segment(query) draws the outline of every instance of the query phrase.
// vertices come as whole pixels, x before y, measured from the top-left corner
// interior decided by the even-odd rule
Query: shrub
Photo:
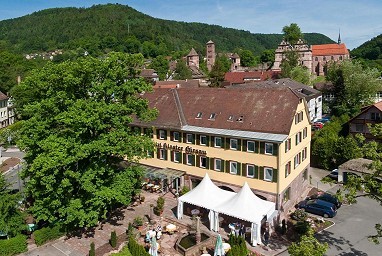
[[[303,209],[297,209],[291,214],[291,218],[297,221],[305,221],[307,219],[308,215]]]
[[[65,233],[61,225],[58,225],[50,227],[45,227],[39,230],[36,230],[34,233],[35,242],[37,246],[43,245],[45,243],[51,240],[52,240],[56,239],[64,235]]]
[[[163,197],[159,197],[157,200],[157,204],[154,208],[154,210],[153,208],[155,214],[159,216],[162,214],[164,207],[165,199]]]
[[[128,246],[125,246],[120,252],[112,254],[114,256],[132,256],[132,255],[129,250]]]
[[[112,247],[115,248],[117,245],[117,238],[116,231],[112,231],[111,233],[111,237],[109,242]]]
[[[307,234],[311,227],[310,228],[310,223],[306,221],[298,221],[294,226],[294,227],[296,231],[299,235],[303,235]]]
[[[134,239],[135,238],[130,237],[129,239],[128,246],[130,252],[132,256],[149,256],[151,255],[147,252],[146,251],[144,247],[136,242]]]
[[[95,256],[95,245],[93,241],[90,245],[89,256]]]
[[[22,235],[18,235],[14,237],[7,240],[0,240],[0,255],[5,256],[9,256],[19,254],[27,251],[27,245],[26,236]]]
[[[143,221],[142,217],[138,216],[133,220],[135,221],[133,221],[135,226],[142,226],[143,225]]]
[[[231,234],[229,237],[229,241],[228,242],[231,246],[231,248],[226,255],[229,256],[247,256],[249,252],[247,248],[246,243],[244,238],[240,236],[235,237],[237,236]]]
[[[143,202],[145,201],[145,196],[140,195],[142,196],[140,196],[140,201]]]
[[[190,190],[190,188],[186,186],[183,186],[180,192],[180,194],[181,196],[189,192]]]

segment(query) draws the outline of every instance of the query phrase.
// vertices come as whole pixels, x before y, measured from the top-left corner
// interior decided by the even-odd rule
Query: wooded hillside
[[[210,40],[215,41],[218,51],[233,51],[238,48],[251,50],[256,55],[260,55],[264,49],[274,49],[282,39],[282,34],[253,34],[247,31],[221,27],[221,26],[198,23],[190,23],[173,21],[154,18],[139,12],[128,6],[117,4],[109,4],[105,5],[96,5],[89,8],[60,8],[48,9],[18,18],[0,21],[0,40],[3,40],[2,45],[6,44],[17,52],[22,53],[38,52],[57,49],[75,49],[82,48],[91,53],[111,51],[109,50],[135,52],[140,49],[147,52],[150,56],[169,53],[175,51],[188,51],[193,47],[200,53],[205,54],[205,43]],[[315,33],[308,33],[303,35],[309,44],[333,43],[331,39],[321,34]]]

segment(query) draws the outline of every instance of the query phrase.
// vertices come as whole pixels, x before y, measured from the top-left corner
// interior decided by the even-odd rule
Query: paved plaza
[[[29,256],[83,256],[88,255],[91,242],[94,242],[96,249],[101,246],[109,243],[110,235],[111,231],[115,230],[118,236],[126,232],[129,223],[132,223],[136,216],[149,216],[150,208],[150,204],[156,205],[156,201],[160,194],[142,191],[142,195],[145,196],[145,201],[140,205],[132,207],[127,207],[117,214],[116,217],[108,222],[101,224],[90,232],[84,233],[80,236],[75,236],[67,238],[62,238],[49,243],[40,247],[33,245],[28,246],[30,250],[22,255]],[[175,250],[174,246],[179,237],[188,232],[188,228],[192,223],[190,216],[184,215],[183,220],[177,220],[175,215],[177,203],[176,197],[169,193],[164,195],[165,201],[165,209],[161,217],[156,216],[154,219],[157,223],[161,223],[162,227],[166,226],[167,224],[172,223],[178,226],[178,231],[171,235],[164,232],[159,242],[161,248],[159,255],[168,256],[180,256],[180,253]],[[276,255],[280,252],[286,249],[287,244],[282,241],[271,241],[267,247],[260,246],[254,247],[248,246],[253,251],[263,255]],[[218,234],[210,231],[205,225],[201,225],[201,231],[215,237]],[[227,239],[227,233],[221,232],[223,238]],[[143,235],[140,240],[143,244]],[[149,224],[146,229],[150,229]],[[145,230],[140,232],[144,234]]]

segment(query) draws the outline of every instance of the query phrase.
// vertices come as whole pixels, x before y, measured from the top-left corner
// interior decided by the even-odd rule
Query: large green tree
[[[299,39],[302,39],[303,35],[299,26],[295,23],[292,23],[288,26],[284,26],[282,30],[284,37],[284,39],[292,45],[296,44]]]
[[[127,55],[120,53],[112,53],[102,59],[90,57],[82,58],[72,62],[67,61],[59,64],[49,64],[42,69],[33,72],[13,91],[17,109],[23,119],[18,142],[18,146],[26,152],[23,176],[28,177],[27,190],[34,202],[30,209],[36,219],[51,222],[58,221],[70,228],[94,226],[98,220],[105,218],[110,210],[121,204],[128,204],[140,185],[141,169],[132,165],[123,168],[120,163],[124,158],[130,163],[147,156],[147,152],[154,149],[150,138],[133,132],[129,125],[135,116],[147,120],[155,117],[157,111],[148,109],[148,102],[140,97],[140,93],[150,90],[151,86],[141,79],[135,78],[135,71],[143,65],[143,55]]]
[[[357,61],[346,60],[342,62],[333,62],[329,65],[326,80],[331,82],[334,87],[335,100],[331,106],[332,114],[339,116],[345,114],[353,116],[361,111],[361,107],[372,103],[377,91],[382,88],[382,84],[379,79],[380,73],[377,69],[363,68],[363,66]]]
[[[0,173],[0,232],[7,233],[11,237],[15,236],[21,232],[21,231],[26,229],[26,225],[24,219],[24,214],[20,210],[18,206],[18,202],[22,199],[20,193],[12,194],[10,190],[8,189],[8,185],[3,175]]]
[[[184,60],[180,60],[179,62],[178,60],[175,71],[175,75],[174,78],[176,79],[183,80],[192,78],[192,73],[188,66],[186,64]]]
[[[160,55],[153,59],[150,65],[150,67],[156,70],[158,74],[160,80],[164,80],[166,77],[169,70],[169,62],[164,56]]]
[[[231,63],[230,59],[225,56],[218,56],[216,59],[214,64],[209,75],[211,84],[210,86],[213,87],[220,87],[222,83],[224,80],[225,73],[229,71],[231,64]]]

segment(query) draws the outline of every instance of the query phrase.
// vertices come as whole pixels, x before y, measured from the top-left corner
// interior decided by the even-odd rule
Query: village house
[[[362,108],[361,113],[357,115],[350,120],[348,121],[349,127],[349,133],[353,135],[358,134],[362,134],[366,139],[367,140],[374,140],[381,143],[381,139],[374,137],[370,132],[370,130],[368,126],[371,125],[378,124],[382,122],[382,101],[379,102]]]
[[[159,109],[159,117],[150,123],[136,120],[131,124],[142,134],[149,134],[153,139],[156,145],[156,152],[148,152],[150,158],[139,160],[149,172],[161,174],[163,185],[178,189],[182,186],[194,188],[207,173],[215,183],[222,188],[236,192],[247,182],[252,191],[260,198],[276,203],[276,208],[282,217],[286,215],[288,210],[293,208],[300,196],[307,187],[309,174],[311,130],[306,101],[301,95],[287,87],[276,87],[272,88],[196,88],[156,89],[150,93],[146,93],[142,96],[148,100],[150,107]]]

